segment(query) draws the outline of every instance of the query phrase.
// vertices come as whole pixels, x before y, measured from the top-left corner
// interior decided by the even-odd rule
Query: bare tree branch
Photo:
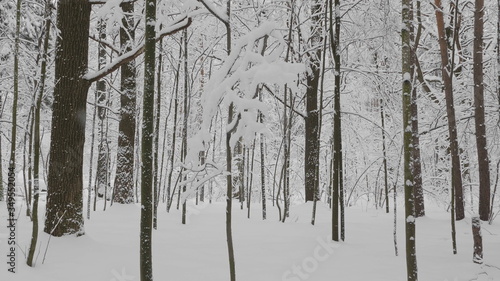
[[[134,49],[118,57],[117,57],[115,61],[109,64],[102,69],[98,71],[84,75],[83,79],[87,80],[90,83],[92,83],[99,80],[118,69],[124,64],[136,58],[144,52],[145,48],[144,43]],[[192,18],[185,16],[185,17],[168,27],[163,30],[158,34],[156,38],[156,42],[166,36],[174,34],[190,26],[192,22]]]

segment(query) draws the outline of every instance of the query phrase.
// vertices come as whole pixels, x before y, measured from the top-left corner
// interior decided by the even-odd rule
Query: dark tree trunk
[[[135,61],[132,60],[121,66],[120,87],[122,93],[120,97],[120,114],[117,161],[116,172],[114,184],[113,201],[117,203],[126,204],[130,204],[134,202],[134,153],[136,126],[136,80]],[[121,3],[122,10],[125,15],[122,21],[123,27],[120,28],[120,41],[122,52],[131,51],[135,33],[133,16],[134,6],[133,2]]]
[[[153,176],[152,172],[153,166],[153,144],[154,122],[154,101],[155,79],[155,24],[146,24],[145,31],[144,77],[142,135],[141,145],[142,149],[141,158],[142,165],[141,176],[141,206],[140,241],[140,281],[153,281],[152,258],[152,232],[153,210]],[[151,23],[156,21],[156,0],[146,0],[145,5],[145,22]]]
[[[332,239],[335,241],[339,241],[339,214],[341,217],[342,222],[341,231],[341,240],[344,240],[343,223],[343,212],[338,210],[343,208],[342,175],[343,177],[342,166],[342,146],[340,100],[340,88],[341,84],[340,69],[340,51],[339,47],[340,35],[340,0],[330,0],[330,24],[329,28],[330,32],[330,39],[332,51],[334,58],[334,66],[335,70],[334,79],[335,84],[334,97],[333,138],[333,169],[332,176],[333,174],[332,199]],[[335,35],[333,31],[333,21],[335,21]],[[335,7],[333,7],[333,2],[335,2]]]
[[[476,217],[472,217],[472,222],[473,244],[474,248],[473,253],[473,262],[478,264],[482,264],[483,262],[483,248],[482,241],[481,226],[481,222],[480,218]]]
[[[189,102],[189,90],[188,59],[188,36],[187,29],[184,29],[183,34],[184,55],[183,59],[184,65],[184,85],[183,116],[182,139],[181,158],[181,162],[185,161],[187,154],[187,142],[189,110],[188,106]],[[187,198],[182,199],[182,224],[186,224],[186,215],[187,209],[186,202]],[[182,185],[182,192],[186,193],[186,185]]]
[[[475,126],[479,172],[479,215],[481,220],[486,221],[489,219],[490,213],[490,181],[489,160],[487,148],[485,119],[484,98],[483,65],[483,50],[484,10],[484,0],[475,0],[474,27],[473,61],[474,65],[473,71],[474,89]]]
[[[322,2],[315,1],[311,9],[312,18],[311,35],[311,46],[317,49],[308,53],[309,66],[310,70],[306,76],[306,106],[307,116],[305,119],[305,161],[304,165],[305,179],[305,201],[313,201],[317,199],[318,187],[319,186],[317,181],[319,162],[319,130],[318,99],[318,90],[320,71],[321,45],[321,16]]]
[[[265,161],[264,140],[264,134],[260,134],[260,159],[261,163],[260,164],[261,181],[261,185],[262,207],[262,214],[263,220],[265,220],[267,215],[266,212],[267,212],[266,207],[266,199],[265,178]],[[260,111],[259,116],[260,123],[264,123],[264,115]],[[260,92],[259,95],[259,100],[262,101],[262,92]]]
[[[57,25],[59,32],[56,42],[55,77],[54,99],[52,119],[51,141],[50,152],[45,226],[44,231],[55,236],[60,236],[72,234],[84,235],[84,224],[82,212],[83,204],[83,168],[83,152],[85,136],[86,103],[89,84],[82,76],[87,72],[88,58],[88,44],[90,13],[91,7],[89,2],[85,0],[58,0]]]
[[[232,196],[233,190],[232,167],[232,151],[230,143],[231,137],[231,131],[226,132],[226,172],[227,170],[226,187],[226,237],[228,253],[228,257],[230,273],[230,281],[236,281],[235,260],[233,243],[232,234]],[[231,13],[231,1],[227,0],[226,12],[229,20],[225,23],[226,31],[226,50],[228,57],[231,53],[231,27],[230,23]],[[229,107],[228,118],[228,124],[231,124],[233,117],[234,111],[232,103]]]
[[[402,74],[403,122],[404,146],[404,176],[405,210],[406,249],[407,281],[414,281],[418,280],[416,252],[415,220],[414,211],[414,179],[412,165],[412,124],[411,120],[412,116],[411,112],[412,78],[411,35],[410,33],[412,22],[411,0],[402,0],[402,18],[403,24],[401,32],[402,42]]]
[[[445,31],[441,0],[435,0],[436,11],[435,11],[437,24],[439,47],[440,45],[442,76],[445,94],[449,136],[451,155],[452,177],[452,188],[454,188],[455,196],[455,201],[456,219],[461,221],[465,216],[464,209],[462,180],[458,142],[456,121],[453,97],[453,89],[452,85],[453,67],[449,61],[448,52],[448,45]]]
[[[418,121],[417,91],[416,87],[413,87],[411,97],[411,115],[412,137],[412,166],[414,178],[415,205],[415,216],[420,217],[425,216],[425,209],[423,189],[422,180],[422,172],[421,163]],[[415,58],[416,54],[412,57]]]

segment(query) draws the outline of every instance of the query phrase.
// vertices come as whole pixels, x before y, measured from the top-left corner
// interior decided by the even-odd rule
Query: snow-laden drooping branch
[[[203,94],[203,120],[198,133],[193,137],[189,139],[187,162],[196,163],[198,159],[198,155],[210,141],[210,125],[221,103],[228,109],[231,103],[234,107],[235,117],[232,123],[227,125],[227,130],[232,132],[231,145],[233,146],[240,137],[247,143],[251,142],[258,133],[266,133],[266,126],[256,120],[259,113],[266,115],[269,109],[266,103],[259,101],[256,89],[258,89],[264,84],[268,85],[283,86],[287,84],[292,91],[299,91],[297,81],[300,74],[306,72],[305,64],[283,62],[282,55],[287,44],[277,29],[276,23],[266,22],[236,41],[231,53],[224,62],[220,69],[215,73],[207,83],[206,90]],[[274,40],[275,47],[272,52],[268,53],[255,50],[258,42],[266,37],[270,40]]]
[[[206,7],[208,11],[218,19],[225,24],[227,24],[229,23],[229,19],[227,14],[216,7],[215,6],[211,1],[212,0],[197,0],[200,2]]]
[[[88,73],[82,77],[84,79],[91,83],[101,79],[116,70],[122,65],[136,58],[144,52],[145,48],[144,43],[125,53],[118,57],[111,63],[107,65],[99,71]],[[166,27],[159,31],[156,37],[156,41],[158,41],[162,38],[166,36],[174,34],[188,27],[192,22],[192,18],[186,16],[180,20]]]

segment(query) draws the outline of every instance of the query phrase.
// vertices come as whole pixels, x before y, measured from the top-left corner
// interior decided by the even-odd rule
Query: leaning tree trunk
[[[455,201],[456,219],[461,221],[465,216],[464,209],[462,180],[458,142],[456,121],[453,97],[453,88],[452,83],[453,71],[453,67],[449,61],[448,54],[448,47],[443,16],[443,8],[440,0],[435,0],[436,11],[435,11],[437,24],[439,47],[440,47],[441,59],[442,77],[444,86],[448,124],[450,147],[451,152],[452,186],[454,189],[455,195],[454,199]]]
[[[412,135],[411,110],[412,78],[411,74],[412,70],[411,39],[410,31],[412,23],[412,19],[410,6],[411,0],[402,0],[402,16],[403,26],[401,31],[402,43],[402,74],[403,82],[402,86],[403,108],[403,123],[404,145],[404,179],[405,201],[405,219],[406,241],[406,254],[407,276],[407,281],[418,281],[416,251],[416,245],[414,207],[414,177],[412,173]]]
[[[476,139],[479,170],[479,216],[481,220],[486,221],[489,219],[490,213],[490,181],[489,160],[487,148],[486,133],[484,102],[483,60],[483,50],[484,10],[484,0],[475,0],[474,25],[473,63],[474,96],[475,118]]]
[[[82,212],[83,204],[83,153],[85,134],[86,102],[89,82],[83,79],[88,65],[88,41],[91,5],[87,0],[58,0],[57,25],[59,32],[56,42],[55,75],[54,101],[52,117],[51,143],[49,157],[48,185],[45,226],[44,231],[55,236],[60,236],[72,234],[84,235],[84,224]]]
[[[411,112],[412,142],[412,167],[414,179],[415,210],[415,216],[420,217],[425,216],[425,210],[422,177],[421,158],[420,147],[418,113],[418,106],[417,102],[418,98],[416,85],[412,85],[411,102],[410,108]],[[415,35],[415,29],[412,24],[410,31],[411,41],[415,43],[410,49],[412,60],[415,63],[417,56],[417,51],[421,30],[421,25],[418,26],[417,33]],[[420,25],[421,20],[420,5],[418,1],[416,9],[417,19]],[[416,73],[416,66],[414,65],[411,69],[411,77],[415,77]],[[410,14],[411,13],[412,18],[414,13],[414,6],[412,1],[410,8],[411,8]]]
[[[136,79],[135,62],[132,60],[121,66],[120,80],[121,79],[120,114],[117,162],[115,179],[114,184],[113,201],[117,203],[126,204],[130,204],[134,202],[134,154],[136,123],[135,117],[136,115]],[[132,48],[135,34],[133,14],[134,10],[134,2],[125,2],[120,5],[125,15],[122,21],[122,26],[120,29],[120,41],[122,52],[129,52]]]

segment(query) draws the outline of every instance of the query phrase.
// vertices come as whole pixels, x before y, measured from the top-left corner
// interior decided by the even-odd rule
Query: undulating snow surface
[[[233,232],[236,259],[237,281],[297,281],[301,280],[322,281],[330,280],[349,281],[377,281],[406,280],[405,252],[402,207],[398,214],[398,234],[399,256],[395,256],[393,240],[393,213],[387,214],[382,210],[364,206],[346,208],[346,242],[330,242],[331,216],[327,206],[319,204],[316,225],[310,225],[312,204],[294,205],[286,223],[278,222],[277,209],[268,201],[268,219],[263,222],[259,203],[253,203],[252,218],[246,219],[247,209],[240,210],[240,204],[234,201]],[[0,268],[0,281],[139,281],[139,205],[126,206],[115,204],[104,212],[101,204],[96,212],[92,212],[91,220],[85,220],[86,235],[79,237],[51,238],[47,251],[48,234],[41,233],[36,268],[25,266],[24,255],[28,248],[31,231],[31,225],[22,208],[17,231],[18,251],[16,274],[8,274],[6,260],[7,246],[6,209],[5,202],[0,202],[0,252],[4,258]],[[225,227],[225,204],[221,202],[196,206],[188,201],[189,223],[182,226],[180,212],[174,208],[168,215],[164,209],[164,205],[160,205],[158,227],[154,232],[153,269],[155,280],[168,281],[220,281],[229,280]],[[457,223],[458,254],[453,256],[450,229],[449,216],[444,207],[433,205],[429,200],[426,217],[417,219],[417,246],[419,281],[500,280],[500,229],[498,219],[493,225],[483,224],[484,266],[472,263],[472,242],[470,217]]]

